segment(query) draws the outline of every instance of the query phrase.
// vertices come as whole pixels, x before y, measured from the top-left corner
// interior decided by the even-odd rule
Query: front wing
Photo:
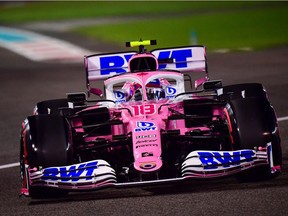
[[[44,169],[31,168],[28,166],[25,167],[29,183],[30,186],[51,187],[62,189],[81,191],[82,190],[88,190],[99,189],[105,187],[116,187],[138,185],[143,185],[167,182],[172,182],[183,181],[187,179],[199,179],[220,177],[230,175],[261,165],[269,165],[271,169],[271,173],[280,171],[280,167],[274,166],[273,162],[272,149],[271,143],[268,143],[267,147],[256,150],[246,149],[235,151],[194,151],[188,154],[188,155],[182,164],[181,172],[182,176],[177,178],[163,179],[135,182],[118,183],[115,171],[110,165],[109,163],[103,160],[95,160],[83,163],[76,164],[68,166],[42,168]],[[22,189],[24,195],[29,195],[29,187],[28,190]]]

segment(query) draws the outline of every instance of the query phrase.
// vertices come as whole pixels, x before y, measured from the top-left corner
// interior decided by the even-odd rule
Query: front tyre
[[[28,177],[25,172],[25,166],[29,166],[31,168],[43,168],[57,166],[65,166],[73,163],[72,146],[70,131],[68,123],[64,117],[57,115],[39,115],[28,117],[23,125],[22,129],[20,145],[20,166],[21,176],[23,183],[23,187],[32,198],[48,198],[62,196],[68,194],[68,192],[56,188],[37,187],[30,185]]]
[[[272,159],[268,165],[264,167],[257,167],[253,170],[249,170],[239,175],[240,180],[246,181],[263,180],[276,176],[279,172],[282,162],[281,143],[277,119],[273,108],[267,98],[265,90],[261,84],[243,84],[225,87],[224,88],[224,92],[229,93],[230,97],[229,103],[225,106],[228,112],[231,131],[232,142],[235,150],[246,149],[258,149],[267,147],[267,144],[271,144],[272,148]]]

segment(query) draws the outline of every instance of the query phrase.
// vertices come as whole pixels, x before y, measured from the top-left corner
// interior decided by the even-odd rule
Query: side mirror
[[[77,93],[68,93],[67,96],[68,104],[69,108],[74,108],[76,106],[81,106],[85,104],[86,100],[86,94],[84,92],[81,92]]]
[[[203,83],[203,89],[206,90],[212,90],[222,88],[222,81],[220,80],[213,80],[211,81],[207,81]]]
[[[207,78],[205,77],[203,78],[202,78],[195,80],[194,85],[194,86],[197,91],[198,87],[200,87],[202,84],[203,86],[203,82],[204,84],[207,80]]]

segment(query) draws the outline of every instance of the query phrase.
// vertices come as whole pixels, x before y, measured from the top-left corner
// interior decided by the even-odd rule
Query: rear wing
[[[183,72],[207,72],[206,59],[206,50],[204,46],[186,46],[188,47],[171,48],[161,49],[157,49],[150,52],[158,59],[159,63],[159,69],[162,70],[162,69],[175,70]],[[97,54],[84,57],[85,68],[86,68],[87,81],[103,80],[115,75],[128,72],[128,65],[129,59],[138,52],[123,52],[121,53]]]
[[[164,69],[169,70],[176,70],[182,72],[207,72],[206,55],[206,48],[203,46],[190,46],[186,47],[172,48],[161,49],[157,49],[150,52],[158,59],[159,64],[159,68],[160,70]]]
[[[106,79],[112,76],[119,74],[128,72],[128,64],[129,60],[133,55],[137,53],[138,52],[120,52],[120,53],[98,54],[86,56],[84,58],[85,70],[86,68],[87,81],[105,80]]]

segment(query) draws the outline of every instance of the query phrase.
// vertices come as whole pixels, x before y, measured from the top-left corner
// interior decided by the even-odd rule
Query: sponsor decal
[[[131,58],[133,54],[129,53],[130,54],[117,54],[113,55],[103,56],[99,58],[100,64],[100,75],[105,76],[103,75],[117,74],[126,72],[125,68],[128,64],[129,59]],[[187,68],[187,58],[191,58],[192,56],[192,49],[190,48],[182,48],[184,49],[171,50],[157,51],[152,53],[159,59],[166,59],[170,58],[174,60],[177,69],[178,68]],[[165,69],[167,66],[167,64],[161,64],[160,66],[159,64],[159,69]]]
[[[142,135],[136,136],[136,139],[141,139],[154,138],[158,135],[155,134],[150,134],[146,135]]]
[[[136,132],[154,131],[158,130],[157,129],[157,128],[153,122],[140,121],[136,123],[136,128],[133,130]]]
[[[140,145],[136,146],[136,150],[137,148],[150,147],[156,147],[159,145],[157,144],[142,144],[144,145]]]
[[[143,152],[142,155],[142,157],[146,157],[153,156],[153,152]]]
[[[193,57],[192,56],[192,50],[189,48],[182,48],[184,49],[174,50],[170,50],[160,51],[158,57],[158,59],[173,59],[176,64],[176,68],[187,68],[187,58]],[[161,64],[160,66],[159,64],[159,69],[165,69],[167,65],[168,64]],[[156,52],[155,55],[157,55]],[[154,52],[153,53],[154,55]]]
[[[241,161],[249,162],[253,161],[253,157],[255,154],[253,150],[241,150],[243,151],[227,152],[202,152],[198,152],[199,158],[202,163],[204,167],[204,169],[217,169],[220,164],[224,167],[228,167],[233,166],[240,165]]]
[[[125,93],[124,93],[120,91],[114,91],[115,102],[117,103],[121,103],[126,102],[126,98]]]
[[[65,182],[70,181],[75,182],[79,181],[80,178],[84,178],[87,180],[91,180],[93,176],[92,175],[94,171],[98,168],[98,161],[92,161],[94,162],[83,163],[81,164],[64,167],[57,167],[47,168],[43,170],[43,175],[40,180],[52,180],[56,181],[59,179],[63,182]]]
[[[141,128],[145,128],[154,126],[155,124],[151,122],[148,122],[140,121],[138,122],[137,123],[137,127]]]
[[[167,86],[165,90],[166,98],[174,98],[176,93],[176,88],[169,86]]]
[[[156,167],[156,163],[154,162],[144,162],[146,163],[142,163],[140,164],[140,168],[141,168],[145,170],[147,170],[152,169]]]
[[[157,139],[152,139],[154,140],[145,140],[137,141],[136,144],[147,143],[157,142]]]
[[[135,105],[131,106],[133,110],[133,112],[135,116],[150,115],[154,115],[156,113],[156,109],[155,104],[145,104],[143,105]]]
[[[100,69],[101,67],[100,74],[103,75],[108,75],[112,73],[116,73],[117,74],[126,72],[126,70],[121,67],[123,67],[127,66],[129,60],[132,56],[134,54],[115,54],[117,55],[112,55],[100,57],[99,62],[100,60]]]

